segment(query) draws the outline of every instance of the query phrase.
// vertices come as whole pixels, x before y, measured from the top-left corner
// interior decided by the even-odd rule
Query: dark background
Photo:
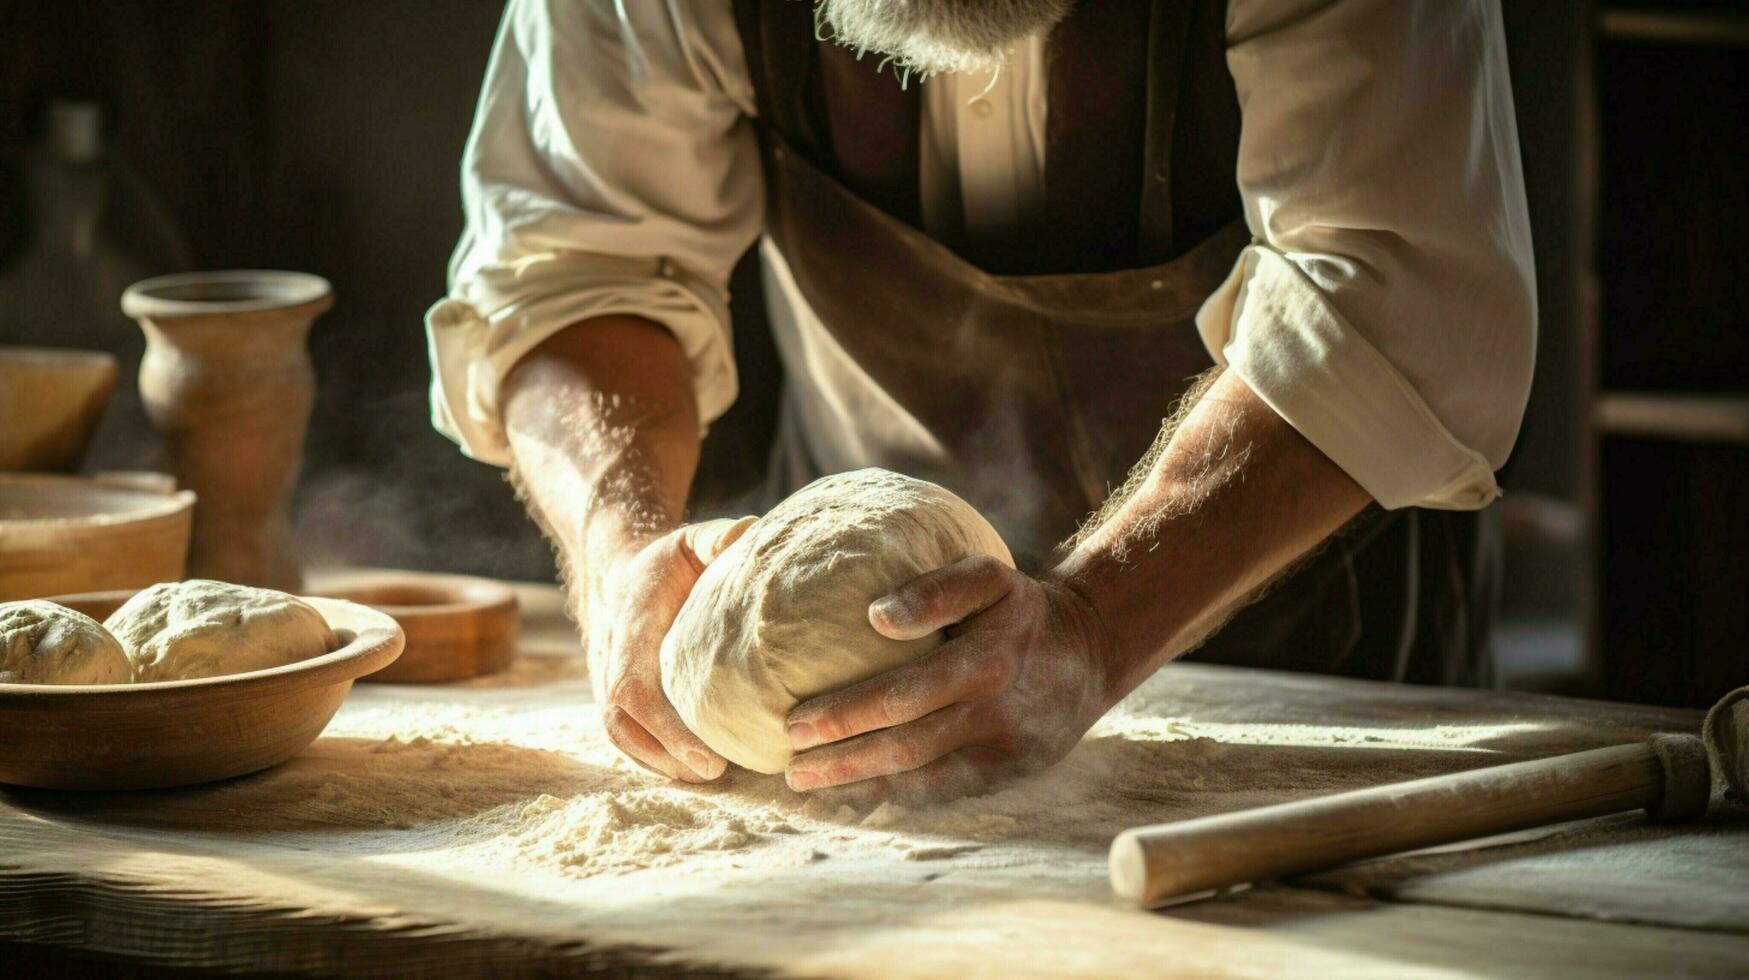
[[[491,0],[264,0],[250,3],[0,0],[0,277],[31,236],[19,177],[51,96],[88,96],[104,106],[114,164],[149,189],[169,216],[152,272],[189,268],[290,268],[320,273],[336,287],[336,307],[317,322],[310,341],[320,385],[296,506],[300,546],[309,564],[358,563],[545,579],[554,574],[550,555],[498,470],[468,460],[429,426],[422,312],[443,294],[445,265],[460,228],[457,166],[502,5]],[[1509,542],[1508,615],[1531,630],[1505,636],[1530,671],[1572,667],[1586,603],[1585,474],[1593,460],[1584,423],[1594,355],[1584,327],[1599,174],[1583,147],[1592,134],[1593,6],[1579,0],[1506,0],[1504,6],[1537,258],[1541,329],[1535,390],[1506,486],[1505,519]],[[745,269],[736,282],[743,400],[713,428],[701,477],[697,512],[714,512],[757,477],[779,379]],[[103,329],[123,353],[138,339],[117,312]],[[0,343],[74,341],[18,335],[0,308]],[[151,463],[139,450],[99,455],[93,465]],[[1655,60],[1633,71],[1661,71]]]
[[[66,95],[95,98],[105,109],[113,155],[160,199],[186,249],[183,257],[147,256],[148,272],[193,268],[287,268],[319,273],[334,283],[336,306],[315,324],[310,342],[320,385],[296,507],[304,560],[447,569],[526,579],[550,578],[552,559],[498,470],[466,459],[428,424],[423,311],[444,294],[446,261],[461,228],[458,163],[502,5],[488,0],[419,0],[105,3],[0,0],[0,160],[17,159],[38,140],[47,99]],[[723,500],[754,477],[758,442],[772,412],[775,371],[762,336],[750,337],[746,403],[714,429],[701,505]],[[0,342],[94,346],[85,338],[21,336],[0,311]],[[28,216],[0,212],[0,250]],[[142,459],[101,445],[92,466]],[[137,327],[107,325],[115,347],[133,343]]]

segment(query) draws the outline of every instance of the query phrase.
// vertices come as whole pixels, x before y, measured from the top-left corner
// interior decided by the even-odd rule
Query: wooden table
[[[740,975],[1090,975],[1554,976],[1749,975],[1749,816],[1740,807],[1701,827],[1655,828],[1629,815],[1379,861],[1149,913],[1123,908],[1108,895],[1104,846],[1136,811],[1170,818],[1613,743],[1699,726],[1692,712],[1514,694],[1411,687],[1192,665],[1165,669],[1056,769],[1022,788],[941,811],[837,812],[752,775],[701,791],[661,784],[619,763],[601,741],[582,668],[552,589],[526,588],[527,634],[517,666],[505,675],[441,687],[358,685],[325,737],[285,767],[216,786],[158,793],[70,794],[0,790],[0,958],[37,966],[86,956],[146,965],[360,973],[511,974],[584,968]],[[671,835],[647,868],[612,863],[636,833]]]

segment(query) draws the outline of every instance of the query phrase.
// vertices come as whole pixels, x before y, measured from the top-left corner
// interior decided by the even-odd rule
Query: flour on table
[[[544,794],[516,811],[508,833],[524,858],[581,873],[603,873],[659,866],[696,853],[737,851],[754,846],[763,836],[787,825],[772,815],[738,810],[698,799],[695,795],[677,787],[654,787],[613,793],[604,793],[568,800]]]
[[[1106,935],[1138,975],[1165,964],[1214,973],[1213,961],[1176,962],[1181,942],[1203,936],[1189,923],[1115,909],[1107,877],[1106,849],[1122,828],[1643,738],[1660,709],[1594,707],[1565,720],[1561,701],[1495,693],[1373,686],[1191,665],[1170,665],[1098,724],[1060,765],[989,795],[935,806],[851,806],[828,795],[792,794],[779,777],[738,771],[716,784],[671,784],[625,761],[603,736],[580,652],[554,641],[497,674],[446,685],[357,684],[323,736],[293,760],[260,774],[187,790],[107,794],[8,794],[0,811],[0,842],[49,839],[53,849],[7,853],[17,867],[64,875],[70,866],[107,878],[150,877],[225,908],[293,909],[398,928],[451,930],[453,923],[537,942],[657,950],[670,970],[718,964],[808,975],[974,974],[993,949],[1013,949],[1022,931],[1045,953],[1034,972],[1095,971],[1105,960],[1050,960],[1054,948]],[[1354,962],[1325,963],[1324,938],[1286,922],[1284,933],[1243,933],[1246,942],[1273,942],[1281,957],[1274,971],[1348,975]],[[1742,863],[1694,846],[1690,864],[1716,863],[1708,894],[1739,896]],[[1400,946],[1370,952],[1373,973],[1400,977],[1421,952]],[[1605,889],[1607,877],[1574,870],[1573,889]],[[1619,916],[1637,892],[1621,889],[1601,915]],[[1211,943],[1227,951],[1235,931],[1211,925]],[[1088,924],[1111,933],[1072,933]]]
[[[1134,698],[1099,723],[1061,765],[985,796],[932,805],[849,805],[830,794],[796,794],[777,776],[737,770],[715,784],[671,784],[630,763],[608,742],[599,725],[580,656],[523,657],[504,674],[448,685],[357,685],[325,735],[292,761],[266,772],[221,784],[153,794],[143,804],[155,824],[218,811],[258,835],[300,837],[322,828],[324,848],[411,860],[521,868],[526,873],[579,882],[603,881],[683,866],[708,874],[755,867],[796,868],[826,862],[840,869],[871,868],[892,860],[993,867],[1020,862],[1015,846],[1102,849],[1115,828],[1349,786],[1318,765],[1296,765],[1292,746],[1243,744],[1244,732],[1163,714],[1159,703]],[[1424,775],[1440,765],[1430,761],[1403,774]],[[1329,749],[1308,746],[1309,760]]]

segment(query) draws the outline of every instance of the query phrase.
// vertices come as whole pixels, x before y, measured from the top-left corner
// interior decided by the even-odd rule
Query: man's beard
[[[1032,33],[1052,26],[1067,16],[1075,0],[819,0],[815,15],[822,32],[860,55],[872,51],[885,56],[901,68],[926,77],[939,72],[980,72],[994,70],[1005,61],[1011,45]]]

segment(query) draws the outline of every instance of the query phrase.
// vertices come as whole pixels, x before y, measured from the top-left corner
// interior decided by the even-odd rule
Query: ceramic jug
[[[289,505],[314,396],[314,376],[306,341],[313,319],[332,305],[331,285],[319,276],[287,271],[217,271],[164,276],[138,282],[123,293],[122,310],[138,321],[148,341],[138,381],[148,416],[163,435],[177,482],[197,495],[189,563],[189,576],[296,591],[302,580],[290,542]]]

